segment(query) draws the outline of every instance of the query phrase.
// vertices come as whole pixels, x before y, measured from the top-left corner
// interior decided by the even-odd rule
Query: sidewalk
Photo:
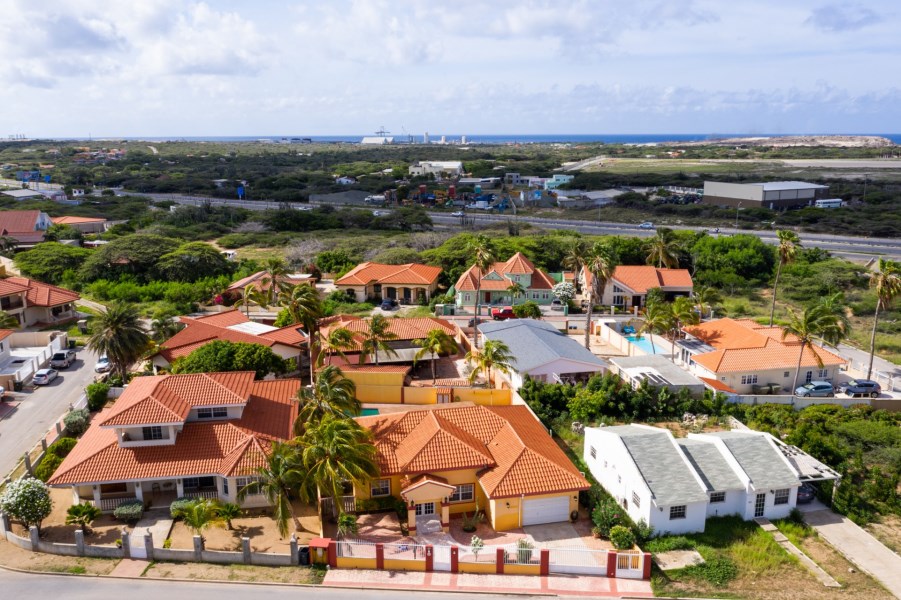
[[[395,571],[381,571],[354,569],[331,569],[327,573],[322,586],[357,587],[364,589],[382,588],[404,590],[503,593],[545,594],[552,595],[599,597],[619,597],[623,595],[634,597],[653,597],[650,581],[621,579],[594,576],[562,575],[536,576],[433,572]]]
[[[816,530],[818,534],[856,566],[881,583],[887,590],[898,598],[901,598],[901,558],[882,544],[871,535],[848,519],[828,510],[803,513],[805,521]]]

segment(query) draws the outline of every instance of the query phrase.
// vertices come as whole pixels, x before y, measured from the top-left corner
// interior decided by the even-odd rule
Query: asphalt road
[[[60,375],[49,385],[32,390],[7,394],[8,403],[0,411],[0,459],[0,478],[4,477],[14,468],[24,453],[31,449],[56,422],[67,412],[70,405],[75,403],[83,393],[85,386],[93,381],[96,355],[85,349],[80,349],[77,353],[77,362],[67,369],[60,371]]]
[[[326,587],[268,586],[242,584],[99,578],[17,573],[0,569],[0,585],[3,591],[2,597],[13,599],[48,598],[65,598],[69,600],[95,600],[99,598],[127,598],[131,600],[158,600],[162,597],[177,598],[190,598],[194,600],[220,600],[225,597],[250,598],[264,598],[274,600],[295,600],[299,597],[305,597],[329,600],[358,600],[360,596],[375,600],[413,599],[427,597],[443,600],[471,600],[474,594],[391,590],[387,591],[332,588]],[[479,593],[480,598],[503,598],[508,596]]]

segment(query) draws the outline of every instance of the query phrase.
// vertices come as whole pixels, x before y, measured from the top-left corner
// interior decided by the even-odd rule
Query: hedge
[[[134,522],[140,520],[143,514],[144,508],[143,502],[139,500],[128,500],[119,504],[114,511],[115,518],[127,522]]]

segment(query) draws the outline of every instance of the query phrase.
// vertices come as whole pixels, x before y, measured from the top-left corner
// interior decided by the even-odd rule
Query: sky
[[[370,134],[383,126],[396,135],[448,134],[901,133],[901,6],[898,2],[839,0],[490,0],[308,0],[0,0],[0,138],[16,133],[32,137],[340,135]]]

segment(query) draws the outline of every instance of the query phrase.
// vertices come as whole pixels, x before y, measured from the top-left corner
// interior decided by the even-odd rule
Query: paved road
[[[0,451],[0,478],[4,477],[14,468],[24,453],[31,449],[56,422],[68,411],[68,407],[79,399],[86,385],[93,381],[93,369],[96,363],[96,355],[85,349],[79,349],[76,363],[68,369],[60,371],[60,376],[50,385],[8,395],[11,401],[0,409]]]
[[[312,598],[330,600],[359,600],[360,596],[375,600],[413,599],[427,597],[443,600],[469,600],[474,596],[470,593],[430,593],[419,591],[408,592],[399,590],[385,591],[318,587],[314,588],[304,588],[293,586],[264,586],[249,584],[237,584],[156,580],[115,579],[29,574],[0,570],[0,584],[3,590],[2,597],[11,599],[40,598],[65,598],[69,600],[96,600],[100,598],[127,598],[131,600],[158,600],[162,597],[177,598],[190,598],[194,600],[220,600],[225,597],[246,598],[264,598],[274,600],[295,600],[299,597],[307,596]],[[510,596],[478,594],[485,598],[502,598]]]
[[[815,529],[820,536],[860,569],[876,579],[891,593],[897,598],[901,598],[901,558],[882,544],[871,535],[849,520],[827,509],[813,512],[804,513],[804,520]]]

